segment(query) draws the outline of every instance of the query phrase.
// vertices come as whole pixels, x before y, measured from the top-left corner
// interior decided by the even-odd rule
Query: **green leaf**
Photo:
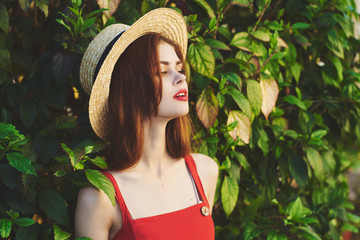
[[[26,227],[19,227],[16,232],[16,235],[15,240],[38,240],[38,229],[36,224]]]
[[[75,167],[75,166],[78,162],[76,157],[74,151],[67,146],[66,144],[62,143],[61,142],[61,146],[63,150],[67,153],[70,159],[72,166]]]
[[[65,23],[63,19],[56,19],[56,20],[59,24],[63,26],[71,33],[72,32],[70,27]]]
[[[287,240],[287,238],[284,234],[280,233],[279,232],[275,230],[271,230],[268,234],[266,240]]]
[[[91,145],[89,146],[85,146],[84,151],[85,154],[89,154],[93,152],[94,148],[95,147]]]
[[[228,40],[230,41],[232,37],[232,33],[230,31],[228,26],[226,25],[222,25],[218,27],[218,33],[220,34]]]
[[[58,177],[62,177],[66,175],[66,172],[62,169],[58,170],[54,173],[54,176]]]
[[[115,205],[115,190],[110,180],[103,174],[100,171],[88,169],[87,171],[86,169],[86,176],[90,183],[94,185],[97,188],[103,191],[109,198],[113,205],[114,207]]]
[[[31,127],[35,119],[36,115],[36,107],[35,103],[31,100],[27,99],[29,100],[22,101],[20,104],[19,108],[20,116],[23,122],[26,127]]]
[[[245,7],[249,6],[252,2],[251,0],[232,0],[232,4],[239,5],[237,6]]]
[[[214,30],[216,26],[217,21],[216,17],[215,17],[211,18],[211,19],[209,23],[209,30]]]
[[[249,168],[249,164],[245,156],[241,153],[234,151],[235,152],[231,152],[233,153],[235,158],[237,159],[239,163],[244,169],[245,170],[247,170]]]
[[[349,223],[344,223],[344,224],[341,228],[342,231],[347,231],[355,233],[359,233],[359,229],[355,226]]]
[[[19,213],[12,210],[6,212],[10,218],[11,221],[14,221],[19,218]]]
[[[288,95],[284,97],[284,100],[289,103],[297,106],[303,110],[307,110],[306,106],[305,105],[300,99],[295,96],[291,95]]]
[[[259,82],[258,82],[254,80],[248,80],[247,83],[247,95],[251,105],[251,108],[256,116],[260,114],[263,98],[261,86],[260,86]]]
[[[48,15],[48,10],[49,0],[34,0],[35,3],[37,7],[39,7],[44,13],[46,18]]]
[[[322,68],[321,74],[323,78],[325,84],[336,87],[340,89],[340,87],[339,82],[337,78],[338,78],[336,69],[332,65],[328,64],[323,67]]]
[[[301,200],[299,196],[295,201],[290,203],[286,210],[286,212],[288,215],[288,219],[300,219],[305,217],[311,214],[312,212],[307,208],[303,206]]]
[[[219,109],[219,104],[217,99],[212,89],[210,88],[205,88],[202,92],[196,104],[196,111],[199,118],[205,127],[206,128],[208,129],[213,126],[214,123],[217,117]]]
[[[197,72],[209,78],[212,78],[214,73],[215,65],[215,58],[209,46],[202,43],[193,43],[189,46],[188,53],[188,60],[193,69]]]
[[[249,144],[250,135],[251,131],[251,123],[249,118],[241,112],[236,110],[232,110],[231,112],[230,110],[229,116],[227,121],[227,125],[229,125],[232,123],[236,121],[237,123],[236,127],[228,133],[236,142],[238,136],[244,143]]]
[[[0,29],[1,29],[6,33],[8,32],[9,24],[9,18],[8,13],[6,7],[2,4],[0,4]]]
[[[292,25],[292,29],[305,29],[311,26],[310,25],[310,24],[302,22],[298,22]]]
[[[329,49],[331,51],[338,57],[342,59],[344,59],[344,50],[343,39],[337,34],[336,30],[332,29],[327,33],[327,40],[325,43]]]
[[[246,116],[250,119],[252,118],[251,106],[249,100],[238,90],[232,87],[228,87],[228,93],[234,100],[239,107]]]
[[[226,159],[221,165],[219,169],[222,170],[226,170],[230,168],[231,166],[231,161],[227,156]]]
[[[249,38],[249,34],[246,32],[241,32],[236,34],[235,34],[233,38],[230,43],[230,45],[234,46],[238,48],[247,51],[251,51],[248,49],[251,45],[251,39]]]
[[[349,17],[346,15],[334,14],[334,17],[336,21],[341,27],[341,28],[344,32],[345,33],[347,38],[349,38],[354,35],[354,29],[353,22],[351,21],[349,21]]]
[[[356,215],[352,213],[347,213],[347,218],[348,218],[350,222],[357,224],[359,224],[360,222],[360,216]]]
[[[14,125],[0,122],[0,138],[4,138],[8,137],[12,141],[22,140],[25,139],[24,135],[20,134],[18,130],[16,129]]]
[[[11,63],[11,59],[9,50],[5,48],[0,45],[0,68],[7,70],[10,68]]]
[[[214,39],[205,39],[205,44],[211,47],[212,48],[222,50],[226,50],[230,51],[231,49],[224,43],[218,40]]]
[[[12,221],[11,223],[10,219],[4,218],[6,219],[1,219],[0,222],[0,234],[2,238],[7,238],[10,234],[12,226]]]
[[[252,32],[251,35],[257,39],[263,41],[268,42],[270,41],[270,37],[269,33],[266,33],[268,32],[261,30],[257,30],[259,31]]]
[[[80,8],[81,4],[82,4],[82,0],[71,0],[72,4],[73,7],[77,9]]]
[[[214,18],[215,16],[215,14],[211,7],[207,2],[208,1],[202,0],[191,0],[201,6],[207,13],[210,18]]]
[[[141,6],[141,13],[144,14],[156,8],[156,4],[154,2],[147,0],[143,0]],[[103,5],[103,7],[107,7],[107,5]]]
[[[98,156],[96,156],[93,160],[91,157],[90,161],[95,165],[103,169],[108,169],[107,163],[105,161],[102,157]]]
[[[313,229],[309,226],[300,226],[296,228],[301,231],[301,239],[314,240],[321,240],[321,238],[317,235],[319,234],[315,233]]]
[[[61,115],[63,116],[56,117],[55,120],[55,124],[58,129],[69,130],[69,129],[73,129],[78,125],[77,118],[76,118],[73,116]]]
[[[259,42],[253,41],[251,46],[248,48],[256,55],[254,56],[266,58],[268,53],[268,49],[263,44]],[[251,59],[254,60],[254,61],[250,63],[255,66],[257,65],[255,63],[254,65],[255,58]],[[251,71],[255,71],[255,68],[254,70]]]
[[[316,177],[319,177],[321,174],[323,170],[323,165],[322,158],[319,153],[319,152],[314,149],[310,147],[306,147],[308,148],[305,148],[308,161],[310,165],[313,169]]]
[[[297,83],[299,83],[300,76],[301,74],[301,67],[302,67],[300,63],[296,62],[292,64],[291,64],[290,68],[291,72]]]
[[[84,23],[81,27],[80,32],[83,32],[88,29],[92,26],[93,26],[96,20],[96,17],[95,17],[88,19],[84,21]]]
[[[303,187],[306,186],[308,179],[308,169],[306,164],[304,160],[299,156],[293,153],[288,157],[289,165],[289,169],[291,174],[295,180],[299,185]]]
[[[219,107],[222,108],[223,107],[225,103],[225,99],[224,95],[219,92],[216,96],[219,104]]]
[[[18,171],[33,175],[36,175],[36,171],[35,170],[31,164],[31,160],[28,158],[17,152],[12,152],[5,155],[10,165],[18,170]]]
[[[341,60],[339,58],[332,56],[331,55],[330,59],[337,71],[338,80],[341,82],[342,80],[343,82],[343,66]]]
[[[23,218],[19,218],[14,221],[14,222],[16,225],[24,227],[29,226],[35,223],[35,221],[34,220],[30,218],[25,217]]]
[[[231,72],[226,72],[222,74],[222,77],[228,81],[235,84],[238,89],[241,89],[242,85],[242,83],[241,79],[238,74]]]
[[[103,8],[101,9],[100,9],[90,12],[88,15],[87,14],[85,19],[88,19],[95,15],[108,10],[109,9]]]
[[[259,236],[262,232],[262,230],[257,227],[254,223],[251,223],[247,225],[246,226],[244,230],[243,237],[244,235],[244,240],[252,240]]]
[[[74,31],[76,32],[79,27],[80,23],[76,22],[75,21],[72,17],[68,16],[61,12],[58,13],[63,16],[67,21],[71,23],[71,25],[75,28]],[[70,9],[73,13],[75,16],[79,15],[77,11],[70,7],[67,8]],[[57,20],[61,20],[60,19],[56,19],[61,25],[61,22]],[[70,28],[70,24],[68,27]],[[72,34],[71,30],[70,33]]]
[[[259,208],[263,202],[264,201],[262,196],[259,196],[255,199],[251,199],[250,205],[244,210],[244,215],[243,220],[240,226],[249,225],[247,224],[253,222],[256,216],[257,212]]]
[[[260,129],[259,134],[259,138],[257,142],[257,143],[259,147],[263,152],[264,156],[266,156],[269,150],[269,141],[266,131],[264,129]]]
[[[28,8],[29,8],[32,1],[33,0],[19,0],[20,5],[23,11],[26,12],[27,12]]]
[[[237,184],[236,179],[234,179],[228,176],[225,176],[224,179],[221,189],[221,199],[223,208],[225,213],[228,218],[231,213],[232,213],[236,205],[237,199],[238,199],[239,189],[238,182]]]
[[[54,224],[53,226],[54,232],[54,240],[65,240],[70,239],[68,238],[72,235],[71,234],[61,229],[58,225]]]
[[[319,220],[318,220],[314,218],[308,217],[303,217],[305,218],[298,219],[297,222],[302,223],[310,224],[313,223],[319,223]]]
[[[63,198],[60,194],[52,190],[48,189],[41,189],[39,193],[38,199],[40,208],[45,212],[48,217],[62,225],[67,226],[68,224],[67,207]]]

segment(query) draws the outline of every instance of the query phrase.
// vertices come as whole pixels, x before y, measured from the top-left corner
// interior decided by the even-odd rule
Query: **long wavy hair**
[[[106,157],[110,170],[119,170],[128,168],[136,164],[139,160],[142,154],[144,142],[144,133],[143,122],[158,112],[158,108],[162,95],[161,72],[157,47],[161,41],[166,42],[173,46],[177,55],[185,67],[184,58],[177,44],[163,37],[160,34],[152,33],[143,36],[134,41],[124,52],[117,61],[112,76],[110,88],[110,93],[108,101],[109,105],[111,123],[113,128],[110,138],[110,150]],[[170,120],[166,127],[166,147],[169,155],[175,158],[181,158],[191,151],[190,143],[192,134],[191,121],[188,115]]]

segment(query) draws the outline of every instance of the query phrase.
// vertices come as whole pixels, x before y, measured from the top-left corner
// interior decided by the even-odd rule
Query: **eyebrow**
[[[168,65],[171,64],[167,61],[160,61],[160,64]],[[176,64],[177,65],[182,65],[182,62],[181,61],[177,61]]]

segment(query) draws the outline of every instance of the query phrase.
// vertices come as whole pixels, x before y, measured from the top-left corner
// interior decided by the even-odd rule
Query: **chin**
[[[158,114],[157,116],[159,117],[168,119],[170,122],[170,120],[184,116],[186,116],[188,114],[189,110],[184,111],[186,110],[182,111],[173,112],[168,114]]]

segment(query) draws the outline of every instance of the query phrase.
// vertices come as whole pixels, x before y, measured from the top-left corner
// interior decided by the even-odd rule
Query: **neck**
[[[168,121],[161,120],[153,118],[144,122],[144,143],[142,155],[139,162],[138,167],[157,175],[157,176],[161,177],[164,173],[164,169],[171,159],[166,149],[166,126]]]

